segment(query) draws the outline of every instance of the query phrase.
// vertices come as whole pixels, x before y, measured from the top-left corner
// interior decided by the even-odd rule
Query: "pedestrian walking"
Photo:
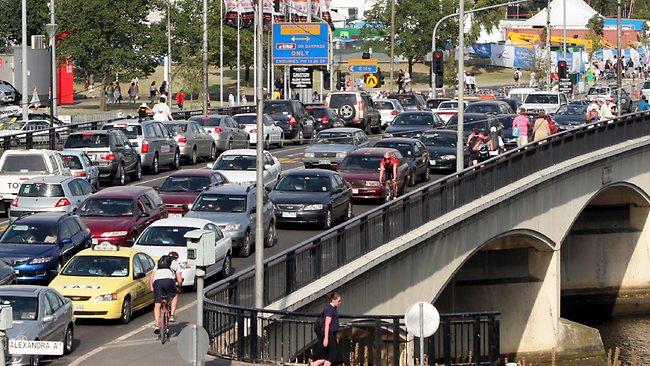
[[[497,128],[494,126],[490,127],[490,132],[489,136],[490,138],[489,153],[490,157],[496,156],[505,151],[505,145],[501,135],[497,132]]]
[[[184,109],[185,94],[182,88],[180,90],[176,95],[176,101],[179,111],[183,111]]]
[[[645,95],[642,95],[640,100],[637,102],[637,106],[636,111],[640,111],[641,112],[650,110],[650,106]]]
[[[546,118],[545,112],[540,112],[536,121],[533,128],[533,140],[538,141],[542,140],[550,136],[550,127]]]
[[[483,138],[479,132],[478,128],[473,128],[472,131],[468,137],[467,142],[467,149],[469,152],[470,162],[471,166],[477,164],[479,159],[479,153],[483,140]]]
[[[336,366],[343,363],[336,334],[340,328],[339,317],[337,309],[340,305],[342,301],[342,297],[340,293],[336,292],[332,292],[326,295],[328,303],[314,325],[314,329],[318,340],[314,350],[314,356],[315,360],[311,363],[311,366]]]
[[[129,100],[129,104],[135,104],[137,93],[136,87],[134,82],[132,82],[129,87],[128,92]]]
[[[616,105],[613,102],[613,98],[609,95],[606,99],[605,103],[603,103],[601,107],[600,114],[601,120],[606,120],[613,119],[614,115],[612,111],[612,107]]]
[[[600,118],[599,117],[598,110],[596,109],[592,109],[588,110],[586,117],[585,115],[585,120],[587,124],[597,122],[599,122]]]
[[[150,103],[153,103],[155,96],[156,98],[157,91],[156,82],[154,81],[151,82],[149,89],[150,99]]]
[[[513,119],[512,128],[512,133],[513,137],[516,137],[517,145],[519,147],[526,145],[528,142],[528,132],[530,124],[530,120],[526,114],[524,108],[519,108],[519,115]]]
[[[520,70],[520,68],[517,68],[514,73],[513,76],[514,82],[516,87],[520,85],[520,80],[522,76],[522,74]]]
[[[281,99],[281,93],[279,89],[275,89],[273,93],[272,98],[273,100],[277,100]]]
[[[318,92],[316,91],[314,91],[312,95],[312,102],[315,103],[319,103],[320,101],[320,96]]]
[[[109,82],[109,83],[105,91],[105,93],[107,100],[107,104],[115,103],[114,102],[113,96],[114,94],[114,86],[112,82]]]
[[[400,93],[404,92],[404,84],[403,86],[404,81],[404,77],[405,75],[403,70],[401,69],[400,68],[398,75],[397,81],[398,89],[398,93]]]
[[[168,86],[167,81],[163,81],[160,86],[159,91],[160,95],[168,95]]]
[[[229,93],[228,100],[229,106],[235,106],[235,98],[233,94],[231,93]]]
[[[172,117],[171,111],[167,103],[167,99],[166,95],[161,95],[159,99],[159,103],[155,104],[152,109],[153,115],[153,119],[161,122],[165,122],[173,120],[173,115]]]
[[[248,104],[248,102],[245,94],[243,93],[242,92],[241,99],[241,103],[244,105]]]
[[[40,108],[40,99],[38,95],[38,88],[35,84],[32,90],[32,96],[29,107],[34,108]]]
[[[121,104],[122,99],[121,88],[118,81],[117,83],[116,81],[116,85],[113,93],[114,103]]]
[[[88,89],[88,97],[91,98],[96,98],[96,96],[94,92],[94,75],[92,74],[91,73],[88,77],[87,83],[88,83],[87,87]]]
[[[537,87],[537,82],[536,75],[534,71],[531,71],[530,75],[530,79],[529,86],[532,88]]]
[[[153,110],[146,104],[148,103],[142,103],[138,109],[137,111],[138,113],[139,120],[143,120],[148,118],[152,116],[153,114]]]

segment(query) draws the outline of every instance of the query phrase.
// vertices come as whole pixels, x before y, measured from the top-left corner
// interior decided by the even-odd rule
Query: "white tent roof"
[[[563,21],[564,5],[566,2],[566,26],[574,28],[585,28],[589,19],[597,12],[582,0],[553,0],[550,4],[551,13],[550,17],[551,27],[563,27]],[[530,26],[546,26],[547,16],[545,8],[527,20],[521,25]]]

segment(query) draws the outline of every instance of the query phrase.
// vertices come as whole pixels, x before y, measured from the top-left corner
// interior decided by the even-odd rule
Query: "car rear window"
[[[188,232],[197,229],[193,227],[174,227],[150,226],[139,238],[135,244],[145,246],[186,246],[187,239],[183,236]]]
[[[38,298],[34,296],[22,296],[4,295],[0,295],[0,302],[11,305],[13,320],[17,321],[26,320],[36,320],[38,316]]]
[[[220,126],[222,118],[224,117],[221,116],[217,116],[219,117],[194,117],[190,118],[191,121],[195,121],[202,125],[204,127],[213,127]]]
[[[412,95],[390,95],[389,98],[398,100],[402,106],[406,107],[407,106],[412,106],[416,105],[416,98]]]
[[[458,102],[444,101],[439,104],[437,108],[440,109],[457,109],[458,107]]]
[[[409,157],[413,155],[413,149],[411,145],[412,144],[397,142],[392,142],[380,141],[374,146],[379,147],[391,148],[399,150],[401,154],[405,157]]]
[[[335,108],[342,107],[340,106],[347,105],[355,105],[357,101],[356,100],[356,95],[354,94],[332,94],[330,97],[329,106]]]
[[[242,213],[246,211],[246,201],[247,197],[244,195],[220,194],[202,194],[197,200],[192,209],[193,211],[202,212]]]
[[[232,118],[239,124],[248,125],[252,125],[256,124],[256,115],[237,115]]]
[[[21,172],[25,173],[30,172],[47,172],[48,170],[47,165],[43,156],[39,154],[24,154],[14,155],[12,154],[5,157],[0,173],[12,173]]]
[[[129,257],[109,256],[103,256],[97,255],[95,256],[74,256],[63,270],[61,274],[64,276],[101,277],[127,277],[129,274]]]
[[[526,98],[525,102],[523,103],[530,104],[534,103],[537,104],[557,104],[558,102],[558,96],[554,94],[529,94]]]
[[[377,109],[382,110],[392,110],[397,109],[393,106],[392,102],[386,101],[375,101],[374,103]]]
[[[83,166],[81,161],[79,157],[74,155],[62,155],[63,160],[70,169],[75,169],[80,170],[78,169],[83,169]]]
[[[500,113],[500,110],[499,105],[495,104],[488,104],[474,103],[469,105],[469,106],[465,108],[465,112],[470,113],[489,113],[496,114]]]
[[[187,123],[174,123],[176,124],[169,123],[165,123],[165,126],[167,130],[176,135],[178,134],[182,134],[187,132]]]
[[[115,129],[120,130],[130,139],[135,139],[142,135],[142,129],[140,125],[115,124],[107,125],[103,126],[102,130],[111,130]]]
[[[161,192],[201,192],[210,185],[210,181],[208,177],[198,176],[172,176],[167,178],[160,189]]]
[[[291,108],[289,103],[283,102],[268,102],[264,104],[263,112],[266,114],[272,115],[285,114],[290,114],[291,112]]]
[[[22,184],[18,192],[18,196],[23,197],[64,197],[64,192],[62,186],[59,184],[35,183],[30,183],[26,184]]]
[[[133,216],[134,212],[134,203],[132,199],[95,198],[90,198],[83,202],[77,213],[83,217],[110,217]]]
[[[312,116],[316,118],[321,118],[327,116],[327,110],[323,108],[314,108],[311,113]]]
[[[354,156],[349,156],[344,159],[341,164],[339,170],[342,171],[356,170],[361,171],[376,171],[379,169],[379,165],[382,158],[381,156],[356,155]]]
[[[74,134],[70,135],[66,141],[64,148],[104,148],[109,147],[109,138],[108,134],[82,133],[84,134]]]
[[[610,92],[610,88],[606,87],[593,87],[589,89],[588,94],[589,95],[598,95],[609,94]]]

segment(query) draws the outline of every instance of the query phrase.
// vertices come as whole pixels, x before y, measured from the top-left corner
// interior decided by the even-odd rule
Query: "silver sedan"
[[[206,158],[211,160],[215,160],[217,156],[217,146],[215,141],[198,122],[194,121],[177,120],[163,123],[173,136],[178,144],[180,150],[181,158],[186,160],[195,166],[199,158]]]
[[[4,303],[8,302],[12,306],[13,314],[13,327],[7,330],[6,334],[9,340],[19,339],[30,341],[54,341],[63,342],[63,354],[69,354],[72,350],[74,331],[74,322],[72,305],[70,300],[62,296],[55,290],[43,286],[12,285],[0,287],[0,301]],[[20,355],[13,355],[6,364],[13,366],[24,365],[38,365],[40,356]]]
[[[84,200],[92,194],[94,190],[90,184],[84,179],[67,176],[44,176],[28,180],[21,184],[17,197],[12,202],[10,206],[9,217],[11,221],[15,220],[22,216],[32,214],[38,212],[74,212],[81,204]]]

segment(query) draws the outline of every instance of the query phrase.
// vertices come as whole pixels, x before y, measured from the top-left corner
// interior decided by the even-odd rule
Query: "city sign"
[[[313,88],[313,67],[309,66],[290,66],[290,85],[292,89],[306,89]]]
[[[272,57],[274,65],[328,65],[329,61],[329,26],[325,23],[274,23],[272,35]]]
[[[362,73],[375,73],[379,70],[377,65],[354,65],[348,67],[349,71],[353,72]]]

